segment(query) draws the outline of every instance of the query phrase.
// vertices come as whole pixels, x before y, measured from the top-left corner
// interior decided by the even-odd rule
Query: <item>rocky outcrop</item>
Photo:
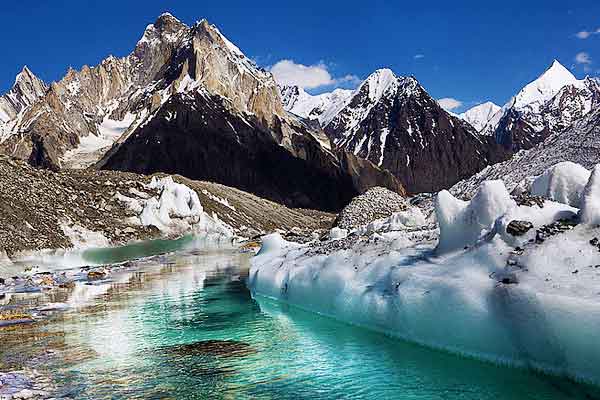
[[[345,207],[338,215],[334,223],[335,226],[341,229],[353,229],[367,224],[377,219],[386,218],[397,212],[404,211],[410,206],[405,199],[400,195],[381,187],[373,187],[363,194],[353,199],[349,205]]]
[[[0,97],[0,126],[17,117],[18,114],[26,108],[32,105],[34,102],[45,94],[48,88],[46,84],[32,73],[26,65],[17,76],[14,84],[10,91]]]

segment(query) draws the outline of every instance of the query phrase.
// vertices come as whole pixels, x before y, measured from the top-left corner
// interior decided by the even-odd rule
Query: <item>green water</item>
[[[113,283],[103,286],[82,286],[77,288],[80,301],[76,308],[55,317],[52,322],[23,330],[0,331],[0,343],[14,343],[0,351],[0,360],[6,362],[30,353],[40,368],[51,374],[60,387],[63,395],[81,399],[336,399],[585,399],[600,398],[596,389],[524,370],[500,367],[427,349],[259,298],[253,299],[244,282],[249,257],[230,250],[211,251],[181,250],[173,254],[142,263],[138,269],[115,274]],[[119,255],[103,254],[108,260]]]

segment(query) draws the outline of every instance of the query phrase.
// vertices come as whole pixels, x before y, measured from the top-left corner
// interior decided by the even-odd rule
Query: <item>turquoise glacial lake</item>
[[[32,365],[52,377],[63,397],[81,399],[488,399],[600,399],[600,392],[595,388],[528,370],[498,366],[433,350],[251,295],[245,284],[250,256],[231,249],[202,250],[191,246],[189,239],[178,243],[154,243],[151,251],[159,253],[161,245],[174,252],[135,263],[133,267],[114,273],[110,281],[100,285],[80,285],[55,300],[68,302],[72,308],[54,315],[46,322],[9,329],[0,329],[0,370]],[[87,255],[97,261],[115,261],[144,253],[138,247],[96,251]]]

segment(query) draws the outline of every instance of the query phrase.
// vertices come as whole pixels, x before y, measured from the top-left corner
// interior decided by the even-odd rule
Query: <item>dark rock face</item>
[[[158,172],[180,174],[192,179],[212,181],[239,188],[289,206],[330,210],[338,210],[350,201],[364,187],[374,184],[387,184],[396,191],[401,191],[402,187],[393,177],[368,163],[366,167],[353,158],[342,158],[342,164],[334,154],[324,151],[319,142],[308,133],[292,135],[291,148],[284,147],[277,142],[276,137],[282,137],[284,133],[265,128],[253,115],[243,115],[230,111],[222,97],[211,95],[205,92],[174,95],[145,126],[137,130],[123,143],[111,151],[101,163],[101,168],[136,172],[147,174]]]
[[[531,222],[527,221],[513,220],[508,224],[507,229],[507,233],[508,233],[514,236],[521,236],[528,232],[529,230],[533,229],[533,225]]]
[[[360,88],[350,104],[324,129],[332,141],[339,147],[371,161],[394,174],[403,184],[408,192],[414,193],[438,191],[474,174],[488,165],[504,160],[508,156],[507,152],[494,142],[493,138],[479,136],[470,125],[444,111],[435,100],[430,97],[414,78],[395,78],[398,83],[389,86],[385,93],[375,104],[371,104],[373,88]],[[355,116],[361,113],[364,117],[355,125]]]
[[[551,134],[550,130],[546,127],[539,131],[536,131],[519,112],[511,109],[502,117],[496,130],[495,135],[496,142],[502,146],[508,151],[518,151],[522,149],[528,149],[532,148],[537,144],[545,140]]]
[[[566,85],[552,98],[542,105],[539,110],[524,106],[519,107],[513,106],[507,110],[500,120],[494,134],[496,141],[506,149],[514,152],[524,149],[530,149],[547,139],[550,135],[564,131],[577,121],[583,118],[592,110],[596,109],[600,104],[600,83],[595,78],[587,78],[574,85]]]

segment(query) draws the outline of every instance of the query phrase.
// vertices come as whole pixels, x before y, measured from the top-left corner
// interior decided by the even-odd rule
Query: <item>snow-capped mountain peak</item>
[[[324,93],[317,95],[312,95],[308,93],[302,88],[298,86],[284,86],[279,88],[282,101],[285,110],[301,117],[311,119],[317,119],[322,126],[326,126],[346,104],[353,94],[354,90],[342,89],[336,89],[331,92]]]
[[[566,68],[555,59],[551,66],[541,75],[535,80],[524,87],[514,98],[512,104],[514,108],[519,109],[527,108],[535,112],[539,112],[540,107],[555,96],[562,88],[568,85],[580,86],[581,82]]]
[[[0,97],[0,123],[5,123],[14,118],[24,109],[32,104],[40,97],[44,95],[47,89],[47,85],[43,81],[33,74],[27,66],[24,66],[21,72],[16,76],[14,85],[7,93]]]
[[[360,85],[357,91],[360,91],[364,88],[368,88],[368,93],[369,99],[375,102],[379,101],[386,92],[397,89],[398,83],[398,77],[389,69],[383,68],[375,71]]]
[[[501,107],[492,102],[489,101],[478,105],[471,108],[465,112],[459,115],[459,117],[472,125],[477,131],[481,131],[495,118],[499,119],[501,116],[501,112],[500,114]]]
[[[506,148],[514,151],[530,148],[542,141],[552,133],[562,130],[578,119],[590,112],[600,101],[600,87],[588,78],[579,80],[565,67],[555,60],[549,68],[535,80],[527,85],[509,102],[503,107],[502,116],[493,124],[488,124],[484,129],[484,134],[494,135],[498,143],[502,144]]]

